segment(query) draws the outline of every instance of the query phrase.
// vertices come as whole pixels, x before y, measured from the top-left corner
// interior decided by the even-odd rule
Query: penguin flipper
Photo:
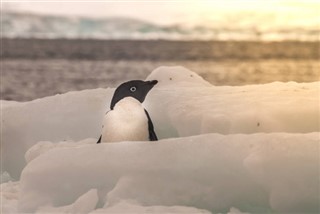
[[[101,136],[100,134],[100,137],[97,142],[97,144],[101,143],[102,134]]]
[[[149,135],[149,140],[152,141],[157,141],[158,139],[154,130],[154,127],[151,119],[147,111],[144,109],[148,119],[148,123]]]
[[[100,137],[97,142],[97,144],[101,143],[102,135],[100,135]],[[108,111],[104,114],[108,114],[109,111]],[[102,125],[102,127],[103,127],[103,126]]]

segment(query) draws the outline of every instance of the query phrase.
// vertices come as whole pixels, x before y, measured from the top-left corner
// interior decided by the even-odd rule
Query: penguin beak
[[[157,80],[153,80],[151,81],[147,81],[147,84],[153,85],[153,86],[157,84],[159,82]]]

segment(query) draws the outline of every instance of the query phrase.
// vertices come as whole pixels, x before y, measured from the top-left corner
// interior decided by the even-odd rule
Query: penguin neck
[[[142,103],[136,99],[132,97],[126,97],[117,102],[112,110],[122,110],[129,111],[133,109],[139,108],[143,108],[142,105]]]

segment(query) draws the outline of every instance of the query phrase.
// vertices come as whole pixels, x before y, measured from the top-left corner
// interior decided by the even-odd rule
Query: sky
[[[22,0],[18,1],[10,0],[1,0],[2,8],[23,12],[57,15],[74,16],[80,16],[100,18],[109,17],[128,17],[147,21],[158,24],[165,25],[181,24],[190,25],[209,25],[215,22],[220,23],[224,21],[229,24],[237,21],[241,18],[241,25],[249,25],[263,24],[267,27],[273,26],[277,27],[278,25],[292,27],[307,26],[320,27],[320,0],[220,0],[195,0],[173,1],[160,0],[120,1],[82,1],[68,0],[62,1],[44,0],[32,1]]]

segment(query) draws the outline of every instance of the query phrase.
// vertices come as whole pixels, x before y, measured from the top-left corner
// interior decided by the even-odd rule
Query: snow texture
[[[281,212],[305,211],[317,211],[319,198],[318,189],[319,162],[318,139],[318,133],[304,134],[280,134],[226,135],[212,134],[183,138],[163,140],[156,143],[144,142],[126,142],[96,145],[77,145],[73,148],[57,148],[44,153],[29,163],[23,171],[20,183],[22,194],[19,203],[21,211],[28,212],[34,212],[39,207],[50,205],[60,207],[73,203],[80,196],[92,189],[97,189],[103,202],[107,202],[108,206],[112,206],[122,200],[136,200],[143,205],[152,206],[159,204],[167,206],[179,205],[184,206],[192,206],[217,212],[227,211],[232,206],[254,212],[256,206],[265,211],[269,209]]]
[[[144,104],[148,110],[155,126],[156,133],[161,140],[157,142],[123,142],[104,144],[95,144],[100,134],[103,115],[109,109],[109,105],[114,89],[100,89],[72,92],[23,103],[1,101],[2,120],[1,159],[2,163],[1,182],[1,213],[33,212],[44,213],[231,213],[264,213],[268,212],[285,213],[319,213],[319,176],[320,172],[319,161],[320,136],[319,127],[319,92],[320,82],[310,83],[275,83],[234,87],[226,86],[213,86],[193,72],[181,67],[160,67],[150,74],[147,80],[156,79],[160,82],[151,90]]]

